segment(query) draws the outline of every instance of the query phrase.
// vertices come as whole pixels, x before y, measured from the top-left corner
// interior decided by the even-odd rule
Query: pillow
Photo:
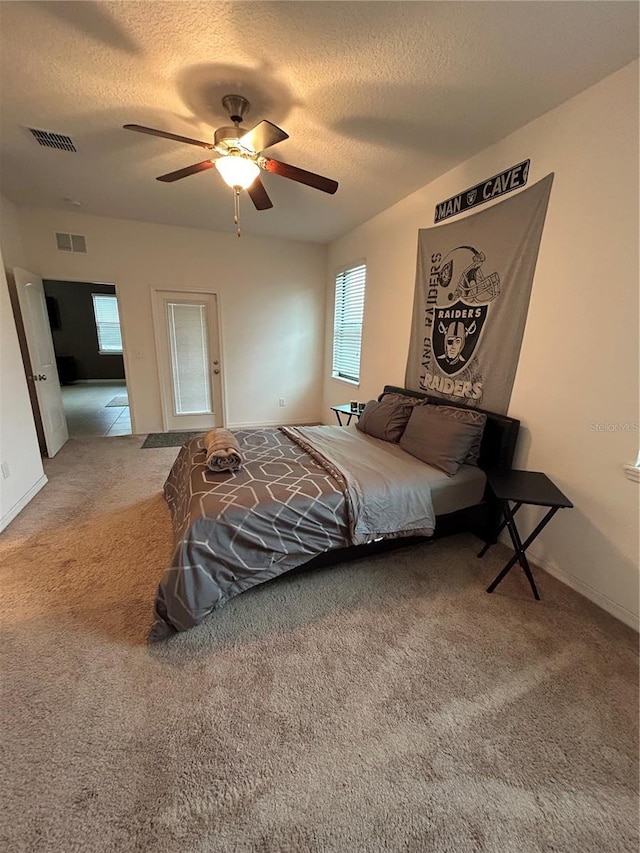
[[[430,405],[426,406],[416,406],[413,410],[399,444],[407,452],[424,462],[443,471],[450,476],[454,475],[465,460],[475,439],[482,429],[478,424],[464,422],[438,410],[443,407]]]
[[[433,405],[432,408],[453,419],[469,424],[474,424],[479,426],[479,430],[472,443],[464,463],[477,466],[484,429],[486,422],[486,416],[484,413],[468,409],[463,409],[452,406],[440,405]]]
[[[381,401],[371,400],[367,403],[356,425],[359,430],[373,437],[392,442],[398,442],[404,431],[413,407],[412,402],[397,401],[389,398],[391,395],[383,397]]]
[[[396,403],[400,403],[405,405],[410,404],[411,406],[428,404],[427,398],[421,398],[402,394],[395,392],[384,392],[378,400],[391,401]]]

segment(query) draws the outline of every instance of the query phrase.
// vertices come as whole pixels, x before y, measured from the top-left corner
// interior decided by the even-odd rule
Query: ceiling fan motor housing
[[[232,122],[237,123],[241,123],[250,106],[249,101],[241,95],[227,95],[222,98],[222,103],[224,107],[228,112]]]
[[[240,138],[245,135],[246,131],[236,126],[220,127],[215,131],[214,140],[214,146],[217,151],[222,154],[227,154],[234,150],[244,153],[252,153],[239,144]]]

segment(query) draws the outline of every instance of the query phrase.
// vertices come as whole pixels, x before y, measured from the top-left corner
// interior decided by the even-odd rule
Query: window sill
[[[640,468],[636,466],[629,464],[624,464],[623,467],[626,473],[626,477],[631,480],[636,482],[640,482]]]
[[[360,386],[360,381],[356,382],[352,380],[347,379],[343,377],[335,376],[330,377],[335,381],[343,383],[348,385],[352,387],[359,388]]]

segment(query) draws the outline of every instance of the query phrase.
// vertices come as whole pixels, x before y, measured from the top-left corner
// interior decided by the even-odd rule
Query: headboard
[[[480,450],[478,464],[483,470],[496,469],[511,469],[519,430],[520,421],[504,415],[498,414],[479,408],[466,406],[420,392],[394,386],[386,385],[378,400],[388,393],[394,393],[424,399],[430,404],[452,406],[463,409],[468,408],[485,414],[487,419]]]

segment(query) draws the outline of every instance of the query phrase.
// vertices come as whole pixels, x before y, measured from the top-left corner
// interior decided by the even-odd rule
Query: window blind
[[[332,372],[333,377],[359,382],[360,372],[361,345],[366,277],[366,265],[362,264],[337,273],[335,285],[335,299],[333,361]]]
[[[172,368],[175,414],[204,414],[212,412],[212,399],[209,373],[208,336],[206,305],[200,304],[167,302],[167,315]]]
[[[105,354],[122,353],[122,342],[117,299],[114,295],[93,294],[92,295],[95,320],[98,338],[99,352]]]

